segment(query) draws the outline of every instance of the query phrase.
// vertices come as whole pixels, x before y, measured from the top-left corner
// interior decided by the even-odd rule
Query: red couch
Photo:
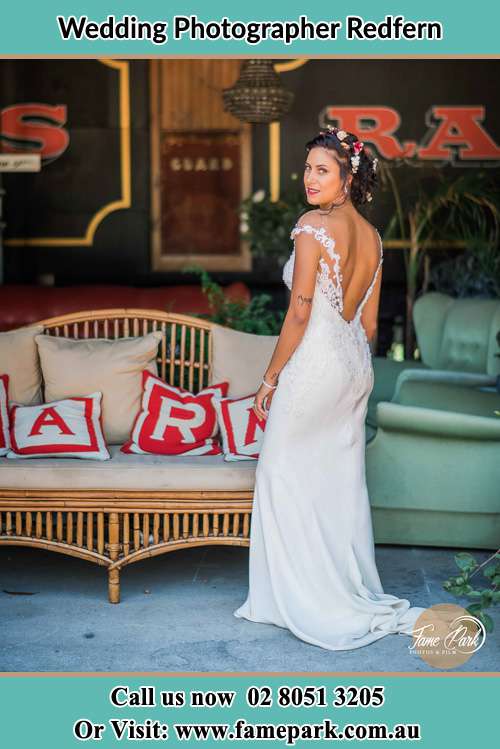
[[[72,312],[113,308],[129,308],[154,309],[187,314],[210,312],[207,298],[198,285],[181,285],[144,288],[110,285],[92,285],[65,287],[52,287],[21,285],[0,285],[0,332],[27,325],[40,320]],[[235,282],[223,288],[227,299],[241,299],[249,303],[251,295],[248,288],[243,282]]]

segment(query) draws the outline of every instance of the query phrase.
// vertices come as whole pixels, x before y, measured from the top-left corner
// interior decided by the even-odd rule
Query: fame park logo
[[[443,669],[450,669],[461,665],[483,646],[486,638],[486,631],[482,622],[459,605],[440,603],[427,608],[417,619],[413,628],[413,642],[408,646],[411,653],[419,655],[423,660],[433,667]]]

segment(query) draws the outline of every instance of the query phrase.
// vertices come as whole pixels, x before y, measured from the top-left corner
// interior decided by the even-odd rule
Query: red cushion
[[[144,453],[172,455],[207,455],[220,454],[222,450],[215,436],[218,430],[217,417],[213,403],[214,397],[227,395],[229,383],[223,382],[203,389],[196,395],[187,390],[168,385],[158,377],[144,370],[143,375],[143,388],[142,407],[136,418],[130,440],[120,449],[126,453]]]
[[[52,457],[74,457],[101,460],[110,459],[103,437],[101,418],[101,393],[97,392],[88,396],[70,398],[34,406],[25,406],[13,405],[10,412],[10,430],[11,450],[7,453],[7,458]]]
[[[9,430],[8,399],[8,385],[9,379],[8,375],[0,375],[0,456],[7,454],[10,445]]]

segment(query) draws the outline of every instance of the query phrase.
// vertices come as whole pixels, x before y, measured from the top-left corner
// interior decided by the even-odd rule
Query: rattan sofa
[[[7,461],[4,457],[0,478],[0,544],[41,548],[77,557],[107,568],[109,601],[117,604],[120,600],[120,573],[123,567],[146,558],[188,547],[214,544],[248,546],[256,461],[225,462],[222,456],[175,456],[158,461],[156,456],[124,455],[116,445],[110,448],[112,459],[103,463],[73,459],[60,459],[55,470],[50,459],[28,461]],[[158,354],[158,372],[164,380],[196,392],[210,382],[212,354],[212,323],[204,319],[152,310],[112,309],[77,313],[45,320],[39,323],[47,334],[75,338],[115,338],[144,335],[156,329],[164,333]],[[156,488],[151,480],[162,461],[157,483],[164,483],[165,488]],[[15,470],[18,474],[8,482],[4,478]],[[126,475],[133,477],[128,489]],[[113,476],[120,487],[113,483]]]
[[[108,445],[112,460],[97,461],[62,458],[19,460],[0,459],[0,545],[32,546],[74,556],[107,568],[110,603],[120,602],[120,572],[125,566],[149,557],[192,546],[215,545],[249,546],[252,503],[257,460],[225,461],[222,455],[166,456],[124,454],[118,445]],[[430,461],[413,461],[423,442],[419,430],[429,443],[428,425],[418,426],[428,415],[429,397],[407,392],[402,404],[397,399],[421,372],[401,373],[394,402],[379,404],[381,420],[375,439],[368,429],[367,476],[373,516],[375,542],[386,543],[490,548],[498,534],[499,515],[493,487],[493,474],[481,485],[488,496],[479,507],[472,492],[466,507],[452,492],[447,502],[426,488],[425,481],[435,475],[421,469]],[[220,326],[200,318],[152,310],[116,309],[76,313],[39,322],[46,334],[69,338],[117,338],[142,336],[155,330],[163,332],[158,354],[158,372],[164,381],[197,392],[220,375],[213,352]],[[487,418],[490,435],[485,446],[493,460],[498,437],[498,424]],[[439,457],[449,446],[436,437],[430,449],[439,469]],[[235,354],[231,344],[224,352],[223,362],[244,360],[241,349]],[[470,417],[443,413],[440,420],[461,418],[465,423]],[[401,482],[405,470],[415,472],[415,477]],[[256,363],[260,378],[260,355],[250,354]],[[422,373],[426,380],[437,373]],[[454,450],[458,441],[451,434]],[[447,526],[448,518],[453,520],[453,528]],[[402,434],[391,434],[397,428]]]

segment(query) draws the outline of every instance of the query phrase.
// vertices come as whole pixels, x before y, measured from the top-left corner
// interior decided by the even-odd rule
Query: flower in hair
[[[341,141],[345,139],[346,138],[348,134],[346,131],[342,130],[338,130],[336,134],[338,139]]]
[[[351,157],[352,173],[356,174],[358,169],[360,158],[359,154]]]
[[[367,192],[366,197],[367,201],[370,202],[372,201],[372,194],[369,192]]]
[[[363,149],[364,143],[360,141],[356,141],[353,145],[354,150],[356,155]]]
[[[374,172],[376,172],[378,161],[378,159],[376,158],[374,158],[372,164],[373,173]]]

